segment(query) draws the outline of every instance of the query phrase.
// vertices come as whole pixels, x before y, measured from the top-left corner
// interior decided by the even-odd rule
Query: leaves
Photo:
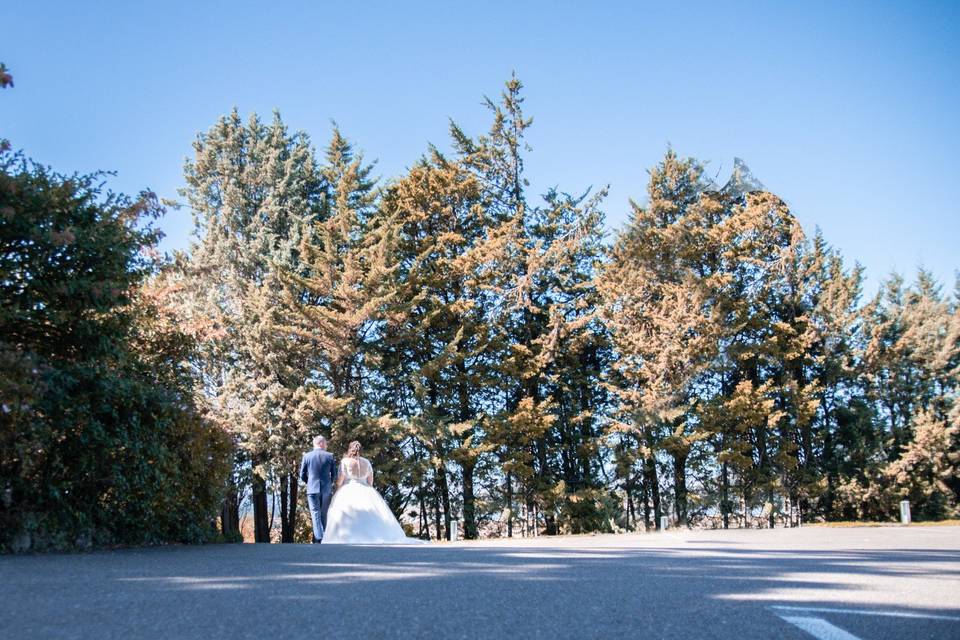
[[[0,177],[0,208],[15,213],[0,219],[0,359],[3,365],[0,380],[0,482],[5,497],[0,512],[0,549],[19,541],[36,550],[111,543],[147,543],[172,540],[198,541],[210,537],[209,518],[218,505],[230,447],[220,430],[203,420],[201,408],[192,401],[192,375],[184,363],[191,352],[193,340],[179,330],[170,297],[175,286],[157,273],[158,260],[148,252],[159,236],[149,222],[160,211],[155,199],[146,196],[136,200],[102,190],[103,174],[63,176],[17,156],[3,161]]]

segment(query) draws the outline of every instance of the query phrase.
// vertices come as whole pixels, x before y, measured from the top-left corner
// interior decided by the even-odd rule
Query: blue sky
[[[605,207],[610,230],[620,228],[628,213],[628,197],[643,200],[647,171],[668,147],[706,161],[710,172],[725,180],[735,157],[744,158],[759,179],[788,202],[809,233],[819,226],[830,243],[867,268],[870,291],[891,269],[911,274],[922,263],[952,290],[960,235],[960,201],[956,194],[960,165],[960,2],[784,3],[700,3],[436,2],[298,3],[194,2],[14,2],[4,8],[0,58],[14,73],[16,87],[0,93],[0,134],[29,155],[62,171],[116,170],[115,189],[134,193],[148,186],[163,197],[175,197],[193,137],[235,106],[244,114],[279,109],[291,128],[304,130],[322,147],[334,119],[387,179],[401,173],[432,143],[445,147],[449,117],[476,133],[488,125],[481,96],[496,96],[513,70],[526,83],[526,111],[534,117],[527,168],[537,191],[556,186],[570,192],[611,184]],[[181,210],[164,219],[165,249],[186,247],[191,224],[189,213]]]

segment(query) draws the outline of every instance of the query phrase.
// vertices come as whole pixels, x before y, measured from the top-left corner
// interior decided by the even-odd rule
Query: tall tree
[[[602,394],[594,392],[604,360],[604,331],[595,313],[597,295],[592,280],[602,246],[602,213],[598,210],[605,190],[592,197],[573,197],[554,189],[546,193],[540,206],[531,205],[525,173],[526,131],[533,121],[523,114],[522,84],[515,76],[507,82],[499,101],[485,101],[493,119],[488,133],[471,139],[456,124],[451,127],[458,160],[477,180],[490,229],[466,256],[488,297],[489,351],[499,354],[495,376],[500,406],[490,406],[486,445],[497,452],[504,474],[508,534],[512,533],[515,489],[521,495],[528,533],[537,534],[540,519],[547,535],[560,531],[560,517],[579,526],[579,518],[572,514],[582,505],[601,506],[606,502],[604,491],[597,493],[596,479],[600,469],[596,406],[603,403]],[[461,467],[466,485],[473,470],[470,465]]]
[[[402,499],[396,488],[402,469],[398,462],[398,439],[388,410],[380,412],[371,396],[372,377],[378,374],[376,346],[382,334],[386,310],[393,293],[389,287],[394,236],[390,220],[380,212],[375,181],[371,178],[372,170],[336,127],[326,150],[325,162],[320,171],[321,183],[320,213],[300,245],[300,267],[283,271],[283,318],[278,318],[277,329],[296,354],[302,404],[295,413],[328,431],[335,448],[345,449],[348,442],[359,438],[378,469],[377,479],[394,509]]]
[[[290,430],[282,424],[292,415],[290,401],[302,382],[285,373],[286,362],[263,341],[277,319],[269,315],[280,270],[298,270],[299,248],[305,232],[319,214],[320,178],[308,138],[303,133],[290,133],[277,112],[268,125],[253,114],[245,125],[235,110],[194,141],[195,157],[185,165],[186,188],[181,192],[194,214],[196,239],[185,264],[195,314],[208,318],[223,330],[204,344],[196,365],[202,376],[203,391],[211,397],[212,414],[233,432],[251,480],[256,541],[270,542],[267,506],[267,481],[279,446],[290,445],[280,433]],[[292,467],[288,456],[282,463],[278,474],[289,479]]]
[[[490,331],[486,315],[489,296],[479,285],[477,273],[467,256],[489,231],[489,218],[482,202],[479,181],[461,165],[433,150],[389,189],[383,208],[397,225],[396,270],[394,276],[395,300],[385,334],[383,359],[387,381],[393,382],[385,399],[404,410],[402,416],[431,457],[430,470],[443,513],[444,533],[448,535],[452,514],[448,462],[460,466],[462,480],[464,535],[472,539],[478,535],[473,478],[479,456],[484,449],[480,441],[484,410],[491,400],[489,387],[492,361],[489,351]]]
[[[810,350],[815,359],[810,368],[810,377],[818,381],[820,398],[812,427],[812,446],[817,469],[825,481],[821,502],[817,506],[818,511],[827,517],[835,516],[836,492],[841,479],[864,467],[865,461],[877,449],[867,404],[863,399],[862,368],[862,316],[859,301],[862,288],[863,269],[858,265],[847,270],[840,254],[828,245],[818,230],[808,251],[805,274],[810,281],[811,297],[809,315],[816,332],[816,339]],[[805,462],[811,463],[806,453]]]
[[[672,457],[675,511],[680,525],[686,524],[687,506],[686,464],[692,447],[707,436],[693,410],[697,401],[695,386],[709,360],[717,339],[709,298],[710,267],[703,264],[705,224],[710,224],[713,213],[710,200],[703,197],[709,184],[704,180],[702,167],[692,159],[681,160],[671,149],[650,175],[647,207],[632,203],[633,214],[625,230],[619,235],[604,275],[605,315],[618,356],[612,368],[612,388],[618,400],[618,419],[613,423],[614,431],[633,434],[642,448],[644,484],[653,503],[656,528],[660,528],[661,492],[657,471],[657,453],[663,452]]]

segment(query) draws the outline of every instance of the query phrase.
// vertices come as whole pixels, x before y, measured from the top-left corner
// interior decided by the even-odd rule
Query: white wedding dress
[[[369,461],[361,457],[355,458],[347,457],[340,461],[339,480],[342,484],[332,498],[327,515],[327,522],[323,538],[323,544],[418,544],[424,541],[406,537],[400,524],[380,494],[372,487],[373,471]]]

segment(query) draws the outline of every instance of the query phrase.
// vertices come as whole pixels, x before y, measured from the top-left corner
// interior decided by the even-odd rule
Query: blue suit
[[[337,468],[333,455],[322,449],[316,448],[303,455],[300,471],[300,478],[307,486],[306,490],[308,502],[311,513],[314,535],[314,539],[318,541],[322,539],[326,523],[327,513],[337,474]]]

